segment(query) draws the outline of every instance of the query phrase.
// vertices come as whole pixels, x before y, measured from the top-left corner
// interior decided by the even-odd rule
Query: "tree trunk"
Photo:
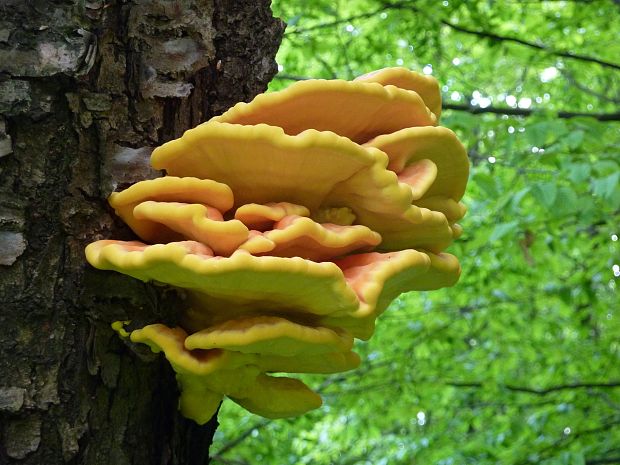
[[[0,9],[0,464],[207,464],[208,449],[218,421],[200,427],[178,415],[175,377],[163,358],[125,344],[110,330],[111,321],[130,319],[142,324],[157,322],[174,323],[180,301],[174,293],[110,272],[95,271],[86,264],[83,251],[86,244],[100,238],[128,239],[135,236],[114,216],[105,199],[111,192],[139,180],[160,176],[147,165],[151,149],[240,101],[246,101],[263,90],[276,71],[274,56],[285,27],[271,15],[268,0],[32,0],[3,0]]]

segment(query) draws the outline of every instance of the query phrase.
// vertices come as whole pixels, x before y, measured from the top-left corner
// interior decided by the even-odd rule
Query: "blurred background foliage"
[[[441,83],[445,109],[440,124],[455,130],[469,151],[472,171],[465,202],[470,210],[462,222],[465,233],[449,250],[461,259],[464,274],[456,288],[402,295],[380,319],[373,339],[356,345],[363,361],[358,370],[340,375],[308,377],[309,385],[319,388],[326,402],[321,409],[294,420],[269,421],[248,414],[226,401],[219,415],[221,425],[212,448],[214,464],[441,464],[554,464],[571,465],[620,464],[620,312],[617,286],[620,275],[620,4],[613,1],[478,1],[276,0],[273,11],[289,24],[278,57],[280,72],[271,85],[274,90],[304,78],[352,78],[379,67],[402,66],[436,76]]]

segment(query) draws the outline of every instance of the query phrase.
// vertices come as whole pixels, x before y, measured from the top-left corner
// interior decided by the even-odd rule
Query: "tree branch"
[[[552,55],[575,60],[597,64],[601,66],[616,70],[620,70],[620,64],[615,63],[593,57],[564,50],[557,50],[544,44],[525,40],[517,37],[499,35],[488,31],[471,29],[451,22],[445,19],[440,19],[439,23],[459,32],[500,42],[510,42],[545,52]],[[405,9],[407,1],[400,1],[402,2],[388,3],[383,4],[387,7]],[[416,13],[425,13],[414,6],[410,4],[409,8]]]
[[[224,458],[217,454],[210,457],[211,461],[216,461],[224,465],[250,465],[250,463],[244,460],[240,459],[228,459]]]
[[[314,78],[306,77],[305,76],[293,75],[283,73],[279,73],[273,78],[277,80],[290,81],[303,81],[311,79],[315,79]]]
[[[554,386],[543,389],[536,389],[524,387],[506,385],[507,389],[514,391],[530,393],[538,395],[545,395],[549,393],[565,390],[588,388],[613,388],[620,387],[620,381],[616,381],[612,382],[590,383],[576,383]]]
[[[552,55],[586,62],[595,63],[601,66],[616,70],[620,70],[620,64],[607,61],[597,58],[562,50],[555,50],[548,46],[543,44],[524,40],[516,37],[504,36],[487,31],[470,29],[450,22],[442,19],[440,23],[456,31],[500,42],[509,42],[544,51]]]
[[[620,456],[618,457],[601,458],[593,459],[589,459],[585,461],[586,465],[592,465],[613,464],[620,464]]]
[[[566,435],[537,451],[536,451],[539,455],[539,462],[550,455],[545,452],[550,452],[556,454],[570,444],[575,442],[578,438],[607,431],[616,426],[620,425],[620,421],[616,418],[611,421],[594,428],[586,430],[576,431],[568,435]],[[526,465],[532,462],[525,460],[516,464],[518,465]]]
[[[327,28],[349,23],[359,19],[366,19],[374,16],[386,10],[396,8],[402,8],[402,6],[394,4],[395,5],[386,5],[372,11],[355,15],[345,18],[323,23],[321,23],[305,28],[297,28],[286,31],[284,35],[295,35],[313,31],[319,29]]]
[[[530,116],[545,111],[538,109],[508,108],[509,107],[496,107],[490,106],[485,108],[463,104],[442,103],[442,108],[451,110],[468,112],[473,114],[490,113],[502,115],[523,116]],[[583,112],[559,111],[555,114],[558,118],[567,119],[578,117],[590,117],[600,121],[620,121],[620,112],[610,113],[591,113]]]
[[[564,69],[559,71],[569,83],[582,92],[595,97],[598,99],[616,104],[620,104],[620,96],[616,97],[611,97],[607,95],[597,92],[582,84],[580,84],[568,70]]]
[[[501,115],[520,116],[526,117],[536,114],[542,113],[546,110],[540,109],[531,109],[489,106],[484,108],[465,104],[456,104],[443,102],[441,107],[446,110],[461,111],[476,114],[489,113]],[[554,115],[558,118],[567,119],[578,117],[590,117],[600,121],[620,121],[620,112],[610,113],[595,113],[564,111],[559,111]],[[308,77],[295,75],[283,74],[279,74],[273,79],[292,81],[300,81],[313,79]]]
[[[233,439],[229,442],[225,444],[215,453],[213,457],[220,457],[218,460],[222,461],[221,456],[242,442],[251,435],[254,430],[258,430],[264,427],[271,422],[269,419],[261,419],[241,433],[237,437]]]
[[[540,389],[511,385],[503,385],[504,388],[511,391],[528,393],[538,395],[546,395],[553,392],[575,389],[588,388],[615,388],[620,387],[620,381],[611,381],[613,382],[588,383],[584,382],[559,385],[550,387],[548,388]],[[445,384],[456,387],[475,388],[479,388],[483,386],[483,383],[479,382],[466,382],[452,381]]]

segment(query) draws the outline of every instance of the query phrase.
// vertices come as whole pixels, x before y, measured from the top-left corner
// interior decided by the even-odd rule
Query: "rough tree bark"
[[[165,362],[151,354],[128,347],[111,332],[110,321],[129,318],[144,323],[159,321],[173,323],[180,304],[176,294],[115,274],[93,270],[84,262],[84,245],[99,238],[131,239],[132,233],[114,217],[105,199],[112,191],[142,179],[159,176],[147,166],[150,149],[222,111],[237,101],[246,101],[263,90],[276,71],[274,57],[285,26],[271,15],[268,0],[3,0],[0,5],[0,464],[207,464],[208,448],[218,422],[199,427],[177,415],[175,378]]]

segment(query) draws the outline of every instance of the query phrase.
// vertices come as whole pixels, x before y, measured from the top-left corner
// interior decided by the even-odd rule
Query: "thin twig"
[[[490,106],[486,107],[482,107],[463,104],[456,104],[444,102],[441,109],[466,112],[473,114],[480,114],[487,113],[501,115],[520,116],[526,117],[547,112],[543,109],[499,107]],[[579,117],[588,117],[593,118],[599,121],[620,121],[620,112],[608,113],[594,113],[571,111],[558,111],[554,114],[557,118],[568,119]],[[279,74],[274,78],[278,80],[301,81],[308,80],[313,78],[303,76],[284,74]]]
[[[618,457],[599,458],[595,459],[589,459],[585,461],[586,465],[592,465],[613,464],[620,464],[620,456]]]
[[[474,114],[490,113],[502,115],[521,116],[529,116],[542,113],[546,111],[541,109],[497,107],[490,106],[485,108],[463,104],[442,103],[442,108],[451,110],[468,112]],[[559,111],[554,115],[558,118],[567,119],[579,117],[588,117],[593,118],[599,121],[620,121],[620,112],[610,113],[594,113],[570,111]]]
[[[550,393],[566,390],[588,388],[615,388],[620,387],[620,381],[613,381],[611,382],[594,382],[590,383],[586,382],[565,384],[561,385],[553,386],[547,388],[539,389],[521,386],[509,385],[503,385],[504,388],[511,391],[527,393],[538,395],[546,395]],[[479,382],[472,382],[450,381],[445,384],[456,387],[473,388],[479,388],[483,386],[483,383]]]
[[[223,445],[215,454],[215,456],[221,456],[242,442],[253,433],[254,430],[258,430],[264,427],[271,422],[269,419],[262,419],[251,426],[238,435],[238,436],[229,442]]]
[[[529,41],[516,37],[508,36],[504,36],[487,31],[470,29],[450,22],[446,20],[440,20],[440,23],[445,25],[456,31],[500,42],[509,42],[514,43],[531,48],[544,51],[552,55],[585,62],[595,63],[601,66],[616,70],[620,70],[620,64],[615,63],[594,57],[563,50],[556,50],[544,44]]]

